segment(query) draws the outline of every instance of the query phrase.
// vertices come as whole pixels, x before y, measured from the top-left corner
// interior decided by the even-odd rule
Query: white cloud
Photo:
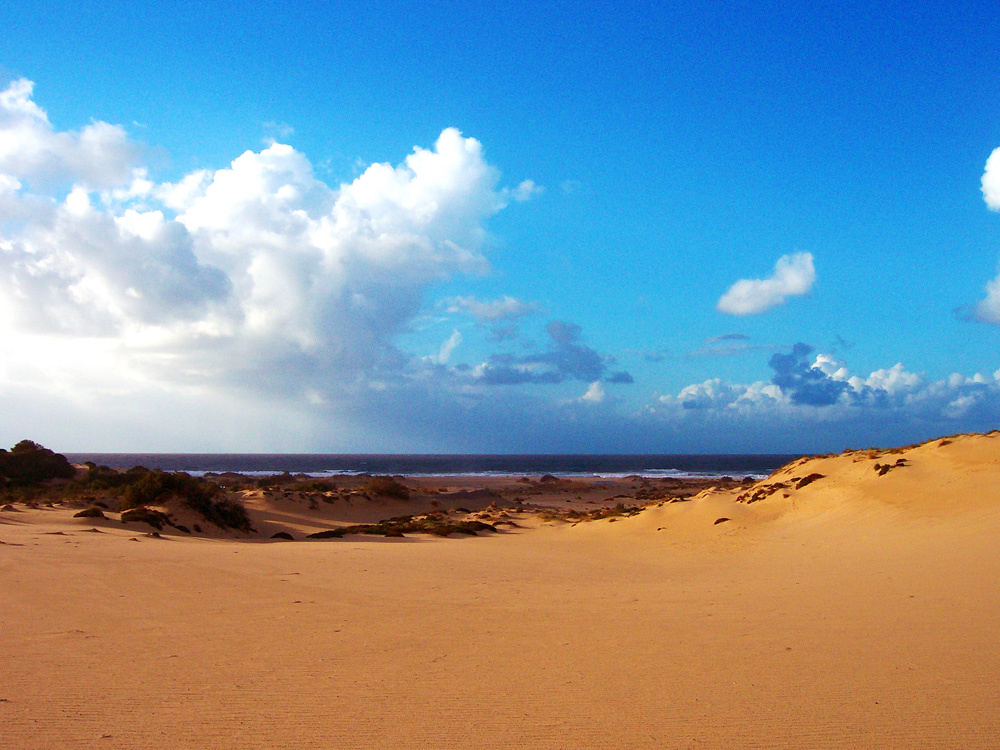
[[[980,321],[996,325],[1000,325],[1000,276],[986,283],[986,297],[978,302],[973,310],[973,317]]]
[[[493,300],[481,300],[471,297],[458,297],[449,301],[448,312],[454,313],[461,312],[467,313],[481,322],[494,322],[506,320],[512,320],[537,313],[538,308],[537,304],[525,302],[509,295],[505,295],[501,298]]]
[[[785,302],[787,297],[804,295],[811,289],[816,279],[812,254],[804,252],[782,256],[776,263],[773,275],[766,279],[745,279],[737,281],[718,301],[717,308],[720,312],[739,316],[759,313]]]
[[[995,211],[1000,211],[1000,148],[996,148],[990,155],[987,160],[981,182],[981,187],[984,200],[989,209]],[[986,283],[986,297],[978,302],[972,310],[972,317],[983,322],[1000,326],[1000,276]]]
[[[589,385],[587,390],[580,399],[583,402],[593,404],[600,403],[604,401],[606,394],[603,384],[599,381],[595,381]]]
[[[543,193],[545,188],[538,185],[532,180],[528,179],[521,182],[517,187],[510,191],[511,197],[517,202],[525,202]]]
[[[435,361],[439,364],[447,364],[453,352],[461,343],[463,339],[462,334],[456,329],[447,340],[442,343]]]
[[[815,361],[812,366],[825,374],[829,377],[836,380],[847,380],[849,376],[847,369],[841,361],[829,354],[819,353]]]
[[[890,395],[914,391],[921,385],[922,379],[919,374],[906,371],[902,363],[898,363],[889,369],[880,369],[870,374],[864,382],[865,386],[876,391],[880,390]]]
[[[685,408],[703,408],[731,404],[738,396],[737,390],[725,384],[718,378],[713,378],[700,383],[693,384],[683,387],[676,397],[676,401]],[[661,398],[664,403],[668,399]]]
[[[342,401],[367,382],[385,382],[401,372],[406,358],[394,347],[394,337],[418,311],[427,285],[454,275],[486,271],[487,220],[520,191],[501,188],[498,171],[484,159],[481,143],[449,127],[430,149],[416,148],[400,164],[374,163],[352,182],[331,188],[315,177],[310,160],[289,146],[275,142],[259,152],[246,151],[224,169],[195,171],[174,183],[158,183],[132,157],[139,151],[120,127],[97,122],[78,132],[56,131],[33,100],[31,82],[17,81],[0,94],[0,332],[19,343],[6,363],[15,370],[43,350],[50,353],[43,377],[22,382],[41,391],[57,380],[70,384],[79,373],[78,361],[58,355],[67,339],[103,342],[89,350],[102,377],[89,377],[82,388],[96,381],[178,384],[286,395],[316,404]],[[462,339],[456,333],[437,353],[443,363]],[[506,297],[494,315],[512,315],[519,304]]]
[[[726,383],[718,377],[686,386],[675,394],[660,395],[656,407],[676,419],[711,419],[722,425],[727,420],[759,419],[804,424],[819,421],[830,423],[868,422],[883,427],[891,425],[916,425],[932,434],[955,431],[959,419],[980,419],[973,429],[982,429],[993,422],[1000,411],[1000,371],[988,378],[979,373],[968,376],[957,373],[936,381],[927,381],[919,374],[907,371],[902,363],[876,370],[865,377],[851,375],[846,365],[827,354],[817,354],[814,362],[793,366],[788,357],[771,360],[776,375],[772,382],[757,381],[751,384]]]
[[[116,185],[126,180],[139,153],[137,146],[129,140],[123,128],[97,120],[76,133],[55,131],[45,112],[32,99],[34,83],[25,79],[17,79],[0,93],[0,173],[20,179],[49,183],[79,182],[94,188]]]
[[[984,199],[987,205],[990,209],[995,211],[1000,210],[1000,148],[996,148],[990,155],[987,160],[981,182],[981,187]]]

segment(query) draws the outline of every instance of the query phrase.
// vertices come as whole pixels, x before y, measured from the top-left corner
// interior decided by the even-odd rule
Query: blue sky
[[[559,452],[824,451],[1000,427],[1000,156],[1000,112],[995,83],[1000,9],[994,3],[654,3],[537,4],[387,3],[378,5],[267,3],[44,4],[28,1],[0,8],[0,329],[10,344],[0,358],[0,445],[29,437],[64,450]]]

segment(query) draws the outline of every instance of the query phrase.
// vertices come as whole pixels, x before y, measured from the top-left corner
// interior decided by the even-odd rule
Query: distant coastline
[[[67,458],[76,464],[91,461],[98,464],[124,468],[140,466],[168,471],[183,471],[195,474],[233,472],[248,474],[299,473],[315,476],[330,476],[366,473],[417,476],[516,476],[536,474],[551,474],[557,476],[598,476],[619,477],[635,475],[651,478],[668,477],[764,476],[799,456],[795,454],[653,454],[553,455],[393,454],[274,454],[66,453]]]

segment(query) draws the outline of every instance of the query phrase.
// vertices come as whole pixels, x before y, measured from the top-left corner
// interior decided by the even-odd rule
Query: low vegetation
[[[635,515],[642,511],[642,507],[636,506],[627,506],[622,503],[619,503],[612,507],[602,508],[586,511],[569,510],[562,514],[563,518],[574,521],[590,521],[623,516],[627,517]]]
[[[364,524],[339,527],[311,534],[307,537],[315,539],[340,538],[347,535],[356,534],[378,535],[388,537],[401,537],[409,533],[422,533],[445,537],[454,534],[460,534],[476,536],[480,531],[497,532],[495,525],[475,520],[455,520],[447,518],[445,514],[437,512],[421,516],[403,516],[385,520],[372,524]]]
[[[162,529],[166,525],[173,525],[170,521],[169,517],[163,512],[148,508],[144,506],[138,506],[133,508],[123,511],[120,516],[122,523],[140,522],[148,524],[158,530]]]
[[[98,518],[103,509],[118,507],[124,521],[144,521],[158,529],[166,524],[173,525],[165,514],[149,509],[149,505],[162,505],[171,500],[176,500],[218,527],[246,532],[253,531],[250,519],[242,504],[229,498],[220,484],[181,472],[166,472],[139,467],[123,471],[87,462],[85,471],[78,472],[65,457],[29,440],[22,440],[9,451],[0,449],[0,495],[6,501],[33,503],[43,499],[49,502],[67,502],[89,505],[80,516]]]
[[[0,448],[0,484],[16,487],[24,487],[41,483],[55,479],[68,479],[74,476],[75,470],[65,457],[29,440],[21,440],[9,451]]]
[[[410,495],[410,489],[392,477],[382,476],[374,476],[366,482],[360,488],[362,491],[372,495],[388,497],[396,499],[405,500],[409,499]]]

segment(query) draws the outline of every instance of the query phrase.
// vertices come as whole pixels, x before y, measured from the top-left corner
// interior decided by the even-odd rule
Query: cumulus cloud
[[[890,396],[914,391],[921,385],[922,379],[920,375],[906,371],[902,363],[898,363],[890,368],[879,369],[871,373],[862,385],[875,392],[883,392]],[[846,368],[842,368],[832,375],[848,380],[856,391],[860,391],[858,384],[854,378],[849,377]]]
[[[1000,416],[1000,371],[990,376],[957,374],[931,382],[921,375],[907,370],[901,362],[863,376],[852,375],[845,363],[826,353],[816,353],[806,344],[798,343],[787,353],[778,353],[771,358],[772,379],[748,384],[727,383],[717,378],[689,385],[674,394],[662,395],[650,412],[662,418],[711,420],[716,428],[742,429],[764,425],[773,430],[778,425],[801,432],[800,439],[808,439],[808,425],[820,422],[829,425],[822,434],[833,434],[836,424],[869,434],[883,433],[896,436],[892,440],[911,440],[959,430],[988,429]]]
[[[829,368],[830,363],[828,358],[824,358],[815,363],[810,363],[808,358],[813,348],[803,343],[796,343],[790,354],[776,353],[771,357],[769,364],[774,371],[772,382],[788,395],[793,403],[820,406],[836,403],[842,393],[850,387],[847,383],[829,374],[823,367]]]
[[[23,180],[44,183],[76,182],[95,188],[119,184],[127,179],[140,151],[120,126],[96,121],[77,132],[54,130],[45,111],[32,100],[34,83],[22,78],[9,84],[0,94],[0,173]]]
[[[982,322],[994,325],[1000,325],[1000,275],[986,284],[986,297],[978,302],[972,309],[970,316],[967,309],[960,311],[962,317],[971,317]],[[990,155],[987,160],[981,182],[981,187],[985,203],[990,210],[1000,211],[1000,148],[996,148]]]
[[[498,170],[486,161],[481,143],[452,128],[444,129],[432,148],[416,147],[400,164],[373,163],[353,182],[330,187],[317,178],[307,156],[280,142],[241,154],[223,169],[194,171],[173,183],[157,183],[135,159],[140,152],[121,127],[97,122],[77,131],[58,131],[33,99],[33,84],[20,79],[0,93],[0,327],[25,359],[42,350],[57,350],[66,335],[106,342],[100,349],[108,378],[124,377],[125,370],[162,383],[187,382],[301,396],[316,404],[359,387],[373,388],[400,374],[408,358],[395,347],[394,338],[418,312],[427,286],[458,274],[478,274],[488,269],[486,221],[512,201],[536,191],[532,183],[510,190],[501,186]],[[528,313],[531,306],[508,297],[493,304],[469,305],[485,317],[500,321]],[[436,356],[445,363],[461,339],[452,336]],[[61,363],[70,380],[75,363]]]
[[[677,394],[676,399],[682,408],[691,410],[698,409],[705,409],[722,404],[731,404],[738,396],[738,391],[733,387],[725,384],[717,377],[703,382],[686,386]]]
[[[1000,210],[1000,147],[993,150],[987,160],[981,182],[981,188],[985,202],[990,209],[996,211]]]
[[[5,281],[1,295],[14,325],[21,331],[106,336],[120,334],[128,327],[147,326],[159,327],[177,322],[197,320],[207,315],[211,304],[225,299],[231,290],[229,279],[217,268],[199,263],[189,235],[180,225],[166,219],[160,211],[139,212],[129,209],[116,216],[93,207],[85,190],[76,187],[52,212],[23,225],[0,246],[0,278]]]
[[[600,354],[580,341],[582,330],[580,326],[569,322],[554,320],[545,327],[550,340],[547,351],[520,356],[507,353],[493,354],[486,361],[475,368],[473,375],[477,381],[487,385],[556,384],[571,380],[590,382],[601,380],[616,383],[632,383],[632,376],[626,372],[609,373],[608,366],[614,364],[614,359]]]
[[[785,302],[788,297],[805,295],[812,288],[816,277],[811,253],[804,252],[781,256],[776,264],[773,275],[766,279],[745,279],[737,281],[718,301],[717,308],[720,312],[739,316],[760,313]]]
[[[995,325],[1000,325],[1000,276],[986,283],[986,297],[978,302],[974,307],[972,313],[972,317],[979,321]],[[964,315],[969,314],[965,311]]]

